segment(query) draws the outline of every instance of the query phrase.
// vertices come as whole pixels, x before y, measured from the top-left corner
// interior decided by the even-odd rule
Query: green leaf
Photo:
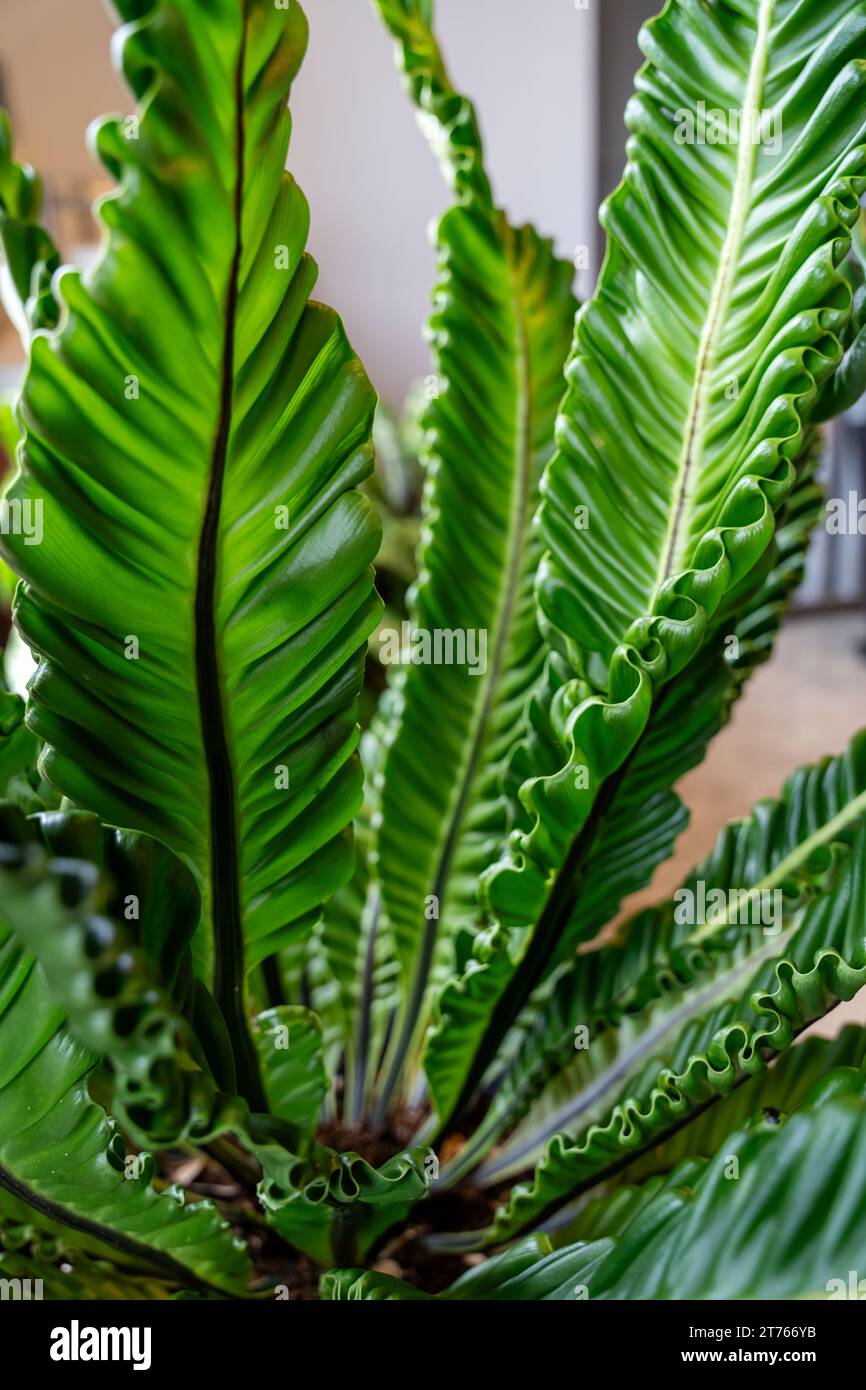
[[[127,1300],[150,1301],[170,1298],[171,1286],[153,1279],[134,1277],[103,1260],[95,1260],[79,1251],[70,1256],[65,1256],[61,1267],[15,1251],[0,1253],[0,1284],[4,1280],[20,1281],[21,1296],[49,1301],[123,1301]],[[15,1299],[15,1292],[7,1296]]]
[[[864,74],[860,65],[866,22],[863,5],[831,0],[817,11],[791,0],[755,0],[709,7],[677,0],[640,33],[646,60],[627,111],[629,162],[622,185],[604,207],[609,253],[597,292],[580,316],[558,455],[546,478],[542,522],[551,553],[540,589],[542,605],[556,629],[607,664],[624,633],[651,614],[680,625],[712,596],[725,569],[740,574],[744,553],[765,545],[773,531],[769,510],[791,486],[791,464],[803,444],[803,419],[841,357],[839,338],[850,314],[850,292],[837,267],[847,251],[864,184]],[[762,137],[703,141],[694,93],[699,87],[709,106],[769,113]],[[574,539],[574,505],[588,506],[591,524]],[[611,535],[623,558],[611,584]],[[720,58],[707,75],[709,54]]]
[[[26,344],[33,329],[56,326],[60,310],[51,287],[52,276],[60,264],[59,254],[50,236],[39,223],[42,198],[41,182],[31,166],[17,164],[13,158],[11,129],[6,113],[0,108],[0,241],[5,265],[0,265],[0,291],[4,305]]]
[[[309,221],[306,201],[284,168],[291,124],[285,102],[305,50],[308,29],[299,3],[285,10],[265,0],[216,0],[204,9],[192,0],[123,0],[122,67],[139,103],[138,139],[126,140],[119,121],[106,120],[95,137],[99,154],[121,185],[100,207],[107,243],[93,271],[64,274],[58,290],[65,310],[58,334],[36,336],[19,412],[24,431],[22,470],[9,496],[44,501],[44,541],[36,548],[7,535],[6,552],[23,579],[15,618],[39,659],[27,719],[46,745],[41,764],[52,783],[105,820],[145,831],[168,843],[192,868],[203,898],[203,921],[195,943],[198,972],[215,994],[238,1054],[240,1087],[258,1109],[264,1100],[244,1008],[243,972],[308,933],[323,900],[352,874],[350,822],[362,796],[355,709],[365,642],[378,610],[370,569],[380,534],[372,506],[356,489],[370,471],[373,392],[334,312],[310,301],[316,271],[304,249]]]
[[[676,838],[687,824],[688,814],[671,785],[702,759],[710,740],[726,723],[752,672],[768,658],[791,597],[802,580],[810,537],[821,510],[822,497],[812,478],[820,456],[820,438],[812,433],[800,464],[797,483],[783,509],[774,541],[746,584],[746,596],[731,592],[714,622],[716,631],[679,679],[661,691],[634,757],[629,760],[583,861],[575,904],[554,951],[545,963],[546,977],[530,999],[524,1014],[496,1055],[488,1083],[494,1091],[501,1073],[509,1104],[514,1102],[517,1078],[527,1083],[526,1058],[521,1056],[516,1073],[511,1069],[524,1038],[540,1015],[545,1015],[547,1030],[557,1025],[556,993],[570,987],[560,983],[551,1000],[559,965],[571,958],[575,948],[615,916],[623,899],[646,885],[657,865],[673,851]],[[510,976],[511,961],[494,936],[494,970],[469,974],[464,985],[440,1004],[443,1022],[431,1035],[425,1066],[439,1094],[451,1075],[461,1077],[476,1032],[484,1028],[498,988],[495,967]],[[554,731],[544,730],[545,698],[538,700],[535,737],[515,753],[511,772],[556,765],[557,743]],[[564,1033],[564,1055],[571,1055],[573,1023]],[[479,1137],[476,1158],[490,1138]],[[528,1085],[526,1096],[537,1093]]]
[[[820,407],[815,413],[815,418],[821,420],[829,419],[842,414],[853,407],[860,399],[866,390],[866,329],[861,329],[854,342],[848,350],[837,372],[828,386]]]
[[[742,595],[735,589],[723,604],[716,619],[716,630],[727,638],[732,634],[737,638],[736,646],[726,652],[735,680],[734,699],[739,696],[752,673],[770,658],[778,632],[794,595],[805,577],[806,561],[813,531],[824,514],[823,492],[814,479],[823,459],[825,443],[822,431],[811,430],[797,467],[797,481],[780,514],[774,540],[749,581],[750,595],[744,602]]]
[[[1,917],[38,961],[70,1032],[89,1050],[109,1062],[113,1079],[112,1109],[139,1143],[168,1146],[188,1138],[200,1141],[246,1124],[247,1105],[234,1095],[231,1068],[223,1078],[229,1094],[221,1093],[211,1072],[206,1049],[181,1009],[190,993],[188,943],[198,919],[199,897],[190,873],[162,846],[137,834],[104,829],[95,817],[82,813],[51,812],[26,821],[17,807],[0,806],[0,863],[6,872]]]
[[[520,1026],[524,1032],[537,1011],[547,1009],[552,977],[558,965],[572,958],[577,947],[615,917],[624,898],[646,886],[658,864],[672,853],[677,837],[688,823],[688,813],[672,786],[704,757],[710,739],[729,722],[735,705],[753,671],[768,658],[791,597],[802,580],[811,533],[821,511],[822,497],[812,478],[820,457],[820,438],[812,436],[798,468],[798,480],[782,512],[774,540],[748,583],[747,596],[730,594],[715,622],[717,631],[678,680],[662,690],[635,756],[629,761],[582,866],[579,890],[572,913],[546,967],[547,979],[530,1001]],[[508,1073],[520,1033],[516,1027],[493,1070]],[[529,749],[520,749],[514,763],[523,761],[528,776]],[[538,744],[530,751],[538,759]]]
[[[280,1119],[296,1125],[303,1131],[314,1133],[322,1103],[329,1087],[322,1051],[322,1027],[317,1015],[299,1006],[281,1006],[262,1013],[256,1018],[256,1038],[270,1113]]]
[[[98,876],[90,889],[107,914],[122,920],[128,940],[147,957],[160,985],[183,1006],[190,992],[189,947],[200,912],[199,894],[190,871],[164,846],[147,836],[103,826],[94,814],[73,809],[39,813],[25,821],[17,812],[4,809],[0,824],[6,841],[28,848],[39,844],[57,863],[57,872],[62,874],[66,861],[81,861],[92,866]]]
[[[854,1095],[793,1116],[779,1129],[747,1130],[729,1138],[704,1174],[680,1188],[674,1200],[669,1193],[647,1205],[588,1279],[590,1299],[773,1299],[850,1297],[849,1270],[859,1268],[866,1228],[866,1102]]]
[[[258,1194],[271,1224],[283,1238],[322,1264],[349,1264],[359,1258],[363,1259],[382,1235],[394,1224],[404,1221],[413,1206],[427,1194],[435,1165],[430,1149],[418,1146],[393,1155],[377,1168],[356,1152],[338,1152],[319,1145],[303,1160],[271,1146],[257,1151],[265,1173]]]
[[[395,538],[402,544],[416,527],[414,518],[410,514],[414,511],[421,488],[422,481],[420,461],[414,449],[412,402],[408,402],[401,417],[396,417],[380,400],[375,416],[373,438],[376,456],[376,473],[367,486],[399,533]],[[396,546],[387,554],[395,574],[407,582],[415,576],[414,544],[409,553],[398,555]],[[383,555],[381,550],[377,560],[377,574],[381,567]],[[383,535],[383,550],[388,546],[388,537]]]
[[[603,1074],[622,1075],[628,1055],[640,1054],[651,1020],[640,1013],[649,1004],[670,995],[673,1045],[675,1029],[695,1006],[688,989],[701,981],[713,955],[729,952],[741,936],[739,927],[719,925],[713,932],[689,924],[674,901],[642,912],[623,927],[620,940],[580,957],[561,970],[552,988],[544,994],[521,1043],[491,1083],[492,1102],[467,1147],[446,1172],[452,1180],[467,1170],[522,1117],[555,1075],[563,1076],[541,1105],[488,1168],[493,1181],[511,1171],[511,1153],[520,1167],[537,1158],[538,1145],[554,1133],[562,1108],[580,1107],[583,1096],[598,1089]],[[778,890],[788,895],[788,915],[814,892],[832,885],[840,857],[850,846],[866,814],[866,733],[856,736],[844,754],[796,771],[786,784],[779,799],[760,802],[752,817],[730,823],[720,834],[713,853],[694,869],[677,896],[717,893],[750,892],[749,913],[754,916],[764,895]],[[758,955],[782,940],[753,933],[750,948]],[[591,1043],[589,1051],[575,1055],[577,1027],[586,1026]],[[735,983],[749,966],[748,950],[730,975],[723,971],[722,978]]]
[[[514,1187],[508,1205],[496,1216],[487,1236],[506,1239],[626,1163],[630,1155],[644,1152],[704,1106],[729,1093],[740,1080],[761,1070],[773,1056],[836,1003],[853,998],[866,981],[862,924],[864,908],[863,869],[852,857],[836,891],[816,900],[806,912],[801,927],[783,938],[784,950],[779,955],[742,949],[712,958],[706,971],[694,979],[690,989],[672,992],[638,1019],[628,1015],[615,1036],[602,1036],[599,1075],[576,1099],[574,1071],[550,1097],[552,1103],[535,1132],[527,1125],[532,1149],[550,1133],[531,1183]],[[522,1167],[530,1156],[518,1158],[517,1140],[483,1173],[489,1182],[501,1177],[508,1163]]]
[[[484,165],[484,151],[474,105],[454,88],[433,29],[434,0],[374,0],[377,9],[396,42],[396,57],[404,76],[408,93],[418,111],[418,123],[438,157],[444,175],[460,202],[491,204],[492,193]]]
[[[35,765],[39,747],[38,741],[25,725],[25,708],[23,700],[17,695],[5,690],[0,690],[0,795],[14,798],[16,791],[28,790],[33,795],[26,776]]]
[[[201,1286],[241,1294],[251,1273],[246,1255],[210,1202],[185,1207],[179,1190],[158,1194],[151,1185],[152,1160],[126,1166],[121,1142],[102,1109],[89,1097],[88,1080],[96,1059],[70,1037],[45,977],[8,925],[23,895],[19,874],[5,855],[0,885],[0,1186],[28,1204],[36,1220],[67,1231],[72,1240],[177,1285]],[[41,890],[27,890],[29,919],[60,937],[76,911],[64,907],[48,881]]]
[[[434,1301],[435,1297],[416,1288],[400,1278],[372,1270],[360,1268],[329,1270],[320,1280],[320,1295],[323,1301]]]
[[[826,1084],[826,1078],[858,1075],[866,1056],[866,1029],[851,1023],[834,1038],[808,1037],[779,1056],[768,1069],[747,1080],[728,1097],[717,1102],[676,1133],[625,1169],[619,1178],[624,1184],[642,1182],[649,1176],[666,1173],[688,1157],[712,1158],[730,1134],[749,1123],[780,1124],[787,1115],[810,1102],[816,1090]]]
[[[476,925],[478,877],[506,840],[510,812],[498,786],[504,762],[519,734],[528,694],[541,674],[545,651],[535,621],[533,587],[542,549],[532,526],[542,470],[553,453],[555,420],[577,304],[572,293],[573,265],[556,257],[551,243],[529,226],[515,228],[493,203],[474,109],[451,84],[431,26],[432,5],[382,0],[378,7],[398,42],[398,56],[423,127],[440,155],[459,199],[439,224],[436,237],[439,275],[430,325],[433,395],[424,412],[426,476],[417,580],[409,594],[410,649],[394,684],[396,721],[388,740],[376,851],[378,879],[407,999],[379,1105],[390,1095],[408,1052],[415,1051],[429,1019],[431,991],[455,969],[455,938]]]
[[[567,1212],[558,1213],[550,1224],[549,1235],[556,1248],[567,1248],[577,1243],[617,1240],[646,1207],[660,1199],[673,1194],[676,1201],[676,1192],[684,1183],[697,1181],[706,1166],[706,1162],[694,1157],[687,1157],[671,1171],[651,1177],[645,1182],[634,1185],[618,1185],[604,1195],[577,1201],[577,1214],[566,1220]]]
[[[440,995],[426,1067],[440,1124],[467,1109],[499,1047],[546,970],[578,897],[580,870],[650,722],[662,688],[686,668],[710,632],[726,596],[744,583],[774,537],[775,515],[790,494],[816,396],[839,363],[851,309],[851,292],[840,270],[866,182],[866,72],[859,61],[866,25],[864,6],[833,0],[816,13],[790,0],[714,6],[675,0],[641,34],[647,58],[626,117],[632,133],[626,177],[603,213],[610,246],[596,294],[579,314],[558,438],[559,451],[545,472],[540,522],[546,553],[537,583],[544,630],[563,660],[552,668],[545,718],[561,745],[558,767],[529,776],[520,792],[523,811],[504,858],[483,877],[483,893],[491,921],[466,969]],[[697,95],[726,111],[767,109],[782,132],[776,152],[748,138],[722,145],[676,142],[683,115],[698,120]],[[713,54],[712,89],[707,92],[703,55]]]
[[[435,1296],[425,1294],[398,1278],[374,1271],[357,1269],[329,1271],[321,1281],[321,1298],[333,1301],[512,1301],[567,1301],[575,1298],[597,1263],[608,1253],[610,1242],[600,1241],[593,1247],[555,1251],[546,1237],[529,1237],[464,1274],[444,1292]]]
[[[689,817],[673,787],[683,775],[701,762],[712,738],[729,722],[735,705],[753,671],[767,660],[792,596],[804,577],[807,549],[822,506],[822,496],[813,479],[822,451],[820,436],[813,432],[798,463],[797,482],[781,513],[775,538],[750,578],[746,595],[729,594],[715,620],[713,635],[679,679],[665,688],[656,702],[645,733],[626,769],[583,864],[575,907],[547,970],[572,956],[575,948],[615,917],[624,898],[648,885],[658,864],[673,852],[675,841]]]
[[[674,904],[638,915],[624,942],[580,958],[561,978],[547,1008],[496,1089],[482,1124],[445,1176],[453,1182],[523,1113],[527,1100],[555,1077],[523,1124],[480,1172],[482,1181],[497,1182],[537,1161],[533,1182],[516,1186],[486,1236],[504,1239],[597,1182],[678,1128],[690,1115],[765,1067],[802,1029],[866,983],[866,942],[862,927],[866,857],[865,736],[860,735],[845,754],[794,774],[778,803],[762,802],[751,820],[732,823],[720,837],[714,854],[693,873]],[[717,889],[737,905],[734,920],[695,925],[686,907]],[[577,1026],[585,1026],[588,1045],[575,1052]],[[768,932],[761,913],[774,909]],[[780,901],[760,897],[777,891]]]
[[[373,829],[380,813],[381,774],[387,740],[394,716],[391,692],[386,690],[370,726],[363,735],[361,750],[365,776],[365,801],[354,827],[358,852],[353,880],[327,903],[317,935],[320,952],[314,952],[310,973],[318,976],[318,987],[312,996],[315,1008],[321,1012],[326,1032],[338,1031],[341,1037],[345,1075],[344,1112],[350,1124],[357,1124],[368,1110],[376,1072],[393,1020],[399,973],[390,929],[370,861],[375,856]],[[330,1070],[336,1075],[339,1065],[339,1056]]]
[[[866,389],[866,271],[864,267],[862,229],[859,222],[856,228],[851,254],[844,268],[853,294],[853,311],[848,330],[843,339],[845,355],[833,379],[826,384],[813,413],[813,419],[817,421],[827,420],[846,411],[856,404]]]

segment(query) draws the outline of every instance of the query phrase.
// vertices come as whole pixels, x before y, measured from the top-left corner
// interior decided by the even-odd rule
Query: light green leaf
[[[15,799],[16,792],[26,798],[36,798],[27,776],[35,766],[39,748],[38,741],[25,724],[25,708],[23,700],[18,696],[6,690],[0,690],[0,797]]]
[[[322,1027],[317,1015],[299,1006],[281,1006],[262,1013],[256,1018],[255,1033],[270,1113],[278,1118],[296,1125],[303,1131],[314,1133],[322,1103],[330,1084],[325,1068],[322,1050]]]
[[[36,334],[19,413],[24,432],[22,470],[9,496],[44,502],[44,541],[36,548],[7,535],[5,552],[24,579],[15,618],[39,659],[27,719],[46,744],[41,763],[51,782],[104,819],[148,832],[170,845],[192,868],[203,898],[203,921],[195,943],[198,973],[211,988],[230,1028],[243,1093],[260,1109],[263,1097],[244,1007],[244,971],[309,932],[324,899],[352,874],[350,821],[362,797],[354,701],[361,682],[364,645],[378,610],[370,569],[380,534],[372,506],[356,489],[371,470],[372,390],[334,312],[309,300],[317,270],[305,252],[309,210],[285,166],[291,123],[285,101],[306,49],[307,28],[301,7],[277,8],[268,0],[216,0],[204,8],[195,0],[122,0],[122,67],[139,103],[138,139],[126,140],[120,121],[104,121],[95,137],[98,152],[120,186],[99,208],[108,239],[95,269],[60,280],[63,319],[58,334]]]
[[[310,1156],[302,1160],[271,1146],[258,1150],[265,1174],[258,1193],[272,1226],[283,1238],[324,1265],[347,1264],[365,1256],[380,1237],[394,1224],[404,1221],[413,1206],[427,1194],[436,1166],[430,1150],[420,1146],[402,1151],[376,1167],[355,1152],[338,1153],[324,1146],[316,1146]]]
[[[547,474],[542,522],[551,553],[540,589],[541,603],[556,629],[607,664],[625,632],[651,615],[680,625],[712,595],[721,569],[741,572],[741,553],[773,534],[768,508],[788,491],[803,438],[803,420],[841,357],[839,339],[850,313],[850,292],[838,268],[850,244],[864,178],[864,74],[860,65],[866,20],[862,4],[833,0],[817,9],[789,0],[752,0],[708,6],[675,0],[640,33],[646,60],[627,111],[629,162],[622,185],[604,207],[609,252],[597,293],[581,313],[560,438],[561,452]],[[743,111],[743,136],[713,143],[702,137],[695,95],[703,87],[704,105]],[[588,506],[591,524],[574,538],[574,505]],[[611,583],[611,533],[623,558]],[[764,115],[760,130],[745,129],[758,111]]]
[[[756,0],[710,7],[674,0],[641,34],[647,58],[626,117],[632,133],[626,177],[603,213],[610,246],[597,291],[579,315],[555,457],[544,474],[540,527],[547,550],[537,585],[544,630],[563,660],[552,668],[545,717],[561,747],[558,769],[529,776],[520,792],[523,811],[505,856],[484,877],[483,892],[491,920],[465,970],[441,994],[425,1067],[441,1123],[466,1111],[501,1043],[543,975],[576,904],[582,867],[667,684],[687,667],[712,629],[727,594],[743,585],[773,539],[776,513],[791,493],[817,393],[838,365],[851,312],[851,290],[840,271],[866,183],[866,74],[859,60],[866,31],[865,7],[834,0],[817,11],[790,0]],[[778,150],[747,137],[726,144],[678,143],[676,127],[708,100],[725,111],[767,109],[781,134]],[[710,66],[712,91],[701,59],[724,54]]]
[[[17,164],[13,157],[11,128],[6,113],[0,108],[0,246],[3,252],[0,267],[0,297],[26,346],[33,330],[43,327],[52,327],[58,322],[59,310],[51,284],[52,276],[60,264],[59,254],[50,236],[39,223],[42,199],[41,181],[30,166]]]
[[[410,649],[394,684],[394,723],[388,739],[376,852],[379,883],[407,999],[384,1082],[383,1097],[389,1097],[408,1055],[413,1059],[429,1018],[431,990],[454,970],[456,937],[476,927],[478,877],[506,840],[510,811],[500,789],[500,773],[521,729],[528,694],[541,674],[545,651],[535,621],[533,585],[542,550],[532,526],[542,470],[553,453],[555,420],[577,304],[571,290],[574,271],[532,227],[514,227],[493,202],[474,108],[451,84],[431,26],[432,5],[414,0],[381,0],[379,10],[398,42],[397,53],[424,130],[439,154],[459,200],[439,223],[436,236],[439,275],[429,333],[433,354],[429,401],[424,411],[426,479],[417,580],[409,595]]]
[[[418,112],[418,122],[438,158],[444,175],[460,202],[489,205],[493,199],[484,164],[484,150],[474,105],[454,88],[433,28],[435,0],[374,0],[374,4],[396,42],[396,58],[404,76],[408,93]]]

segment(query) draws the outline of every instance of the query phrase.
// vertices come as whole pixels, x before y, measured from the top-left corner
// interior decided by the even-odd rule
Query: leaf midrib
[[[231,1036],[237,1069],[238,1089],[254,1110],[264,1111],[267,1107],[255,1049],[249,1029],[244,1000],[244,942],[241,900],[235,779],[225,720],[216,626],[218,554],[223,491],[232,424],[235,340],[242,247],[242,224],[245,171],[245,143],[244,78],[249,0],[243,0],[241,15],[242,30],[234,82],[235,183],[233,201],[235,240],[226,295],[225,326],[221,371],[219,415],[212,453],[208,494],[200,536],[195,600],[196,678],[204,756],[209,782],[210,866],[210,905],[214,955],[214,994]]]
[[[694,487],[702,462],[713,372],[718,354],[719,342],[732,292],[739,255],[742,248],[750,203],[750,193],[758,149],[757,141],[743,136],[741,121],[741,135],[728,225],[699,346],[695,376],[686,421],[683,447],[674,488],[676,500],[658,567],[650,608],[652,612],[663,583],[684,567],[689,535],[685,520],[691,506]],[[746,114],[760,109],[769,55],[769,38],[776,0],[761,0],[755,46],[750,67],[743,107]]]
[[[797,871],[817,849],[831,843],[866,814],[866,790],[864,790],[811,835],[801,842],[771,870],[745,892],[749,901],[779,886],[796,875]],[[702,925],[681,942],[681,946],[696,945],[724,931],[728,925],[727,917],[725,913],[717,920]],[[574,1102],[561,1111],[566,1118],[578,1114],[583,1109],[586,1095],[595,1095],[596,1087],[576,1098]],[[791,934],[791,929],[772,941],[768,949],[771,958],[776,956]],[[757,967],[766,957],[767,951],[754,953],[743,962],[744,968],[750,965]],[[685,1010],[678,1018],[678,1023],[686,1022],[691,1015]],[[704,993],[717,993],[712,985]],[[498,1169],[492,1168],[490,1173],[498,1178]],[[738,913],[743,910],[738,904]]]
[[[505,578],[495,619],[495,639],[493,653],[471,723],[466,753],[446,821],[447,831],[442,839],[433,892],[441,900],[445,895],[453,859],[488,735],[507,649],[513,633],[514,612],[523,573],[523,562],[528,535],[529,503],[533,456],[533,423],[534,417],[531,356],[523,302],[515,262],[515,238],[513,230],[503,219],[502,224],[515,325],[517,378],[515,465],[509,514],[513,519],[508,545]]]
[[[800,868],[816,850],[830,843],[866,814],[866,789],[810,836],[802,841],[772,869],[746,891],[747,898],[750,902],[760,894],[778,887],[795,876]],[[682,943],[684,945],[702,942],[728,927],[727,913],[721,913],[717,919],[703,924]]]
[[[533,455],[533,407],[532,370],[528,331],[515,261],[515,233],[500,212],[495,214],[500,220],[514,315],[518,366],[517,381],[515,466],[509,515],[513,518],[503,585],[495,621],[496,636],[492,655],[472,720],[463,763],[444,820],[445,831],[439,838],[431,891],[440,906],[437,919],[425,922],[413,985],[403,1020],[399,1041],[377,1109],[379,1116],[392,1090],[417,1031],[427,987],[452,864],[488,732],[506,652],[512,634],[514,610],[522,574],[522,560],[527,539]]]

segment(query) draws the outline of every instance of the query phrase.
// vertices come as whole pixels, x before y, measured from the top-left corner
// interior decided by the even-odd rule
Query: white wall
[[[311,248],[322,269],[317,294],[339,310],[375,384],[384,397],[398,404],[413,379],[426,371],[427,355],[421,334],[435,268],[427,230],[448,199],[440,174],[416,125],[393,62],[393,46],[367,0],[306,0],[311,33],[309,55],[294,92],[295,131],[290,163],[312,206]],[[583,11],[571,0],[438,0],[438,22],[453,75],[478,104],[498,200],[519,220],[533,220],[570,257],[576,244],[594,245],[596,166],[596,40],[598,0]],[[109,23],[101,0],[0,0],[0,60],[22,154],[47,173],[47,182],[78,187],[99,176],[83,150],[85,124],[104,109],[125,109],[125,98],[108,66]]]
[[[392,45],[367,0],[315,0],[307,6],[311,32],[309,56],[296,86],[292,167],[309,198],[312,212],[311,249],[321,264],[318,293],[339,309],[378,389],[387,399],[398,402],[413,378],[424,373],[428,356],[421,335],[435,266],[427,232],[432,220],[448,203],[439,170],[417,127],[394,66]],[[438,24],[453,80],[477,102],[497,199],[519,221],[532,220],[569,257],[577,244],[594,245],[596,150],[596,7],[579,11],[570,0],[438,0]]]

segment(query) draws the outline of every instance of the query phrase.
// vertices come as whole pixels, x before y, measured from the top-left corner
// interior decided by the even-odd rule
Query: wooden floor
[[[754,676],[733,716],[732,724],[717,737],[703,765],[684,778],[679,791],[692,813],[691,823],[679,842],[676,857],[661,867],[651,889],[634,900],[633,906],[658,899],[677,887],[688,870],[712,845],[722,822],[748,813],[758,799],[776,794],[789,773],[799,765],[842,750],[853,733],[866,724],[866,636],[866,614],[791,618],[778,642],[772,661]],[[852,1003],[835,1011],[813,1030],[831,1036],[845,1020],[866,1021],[866,989]]]

